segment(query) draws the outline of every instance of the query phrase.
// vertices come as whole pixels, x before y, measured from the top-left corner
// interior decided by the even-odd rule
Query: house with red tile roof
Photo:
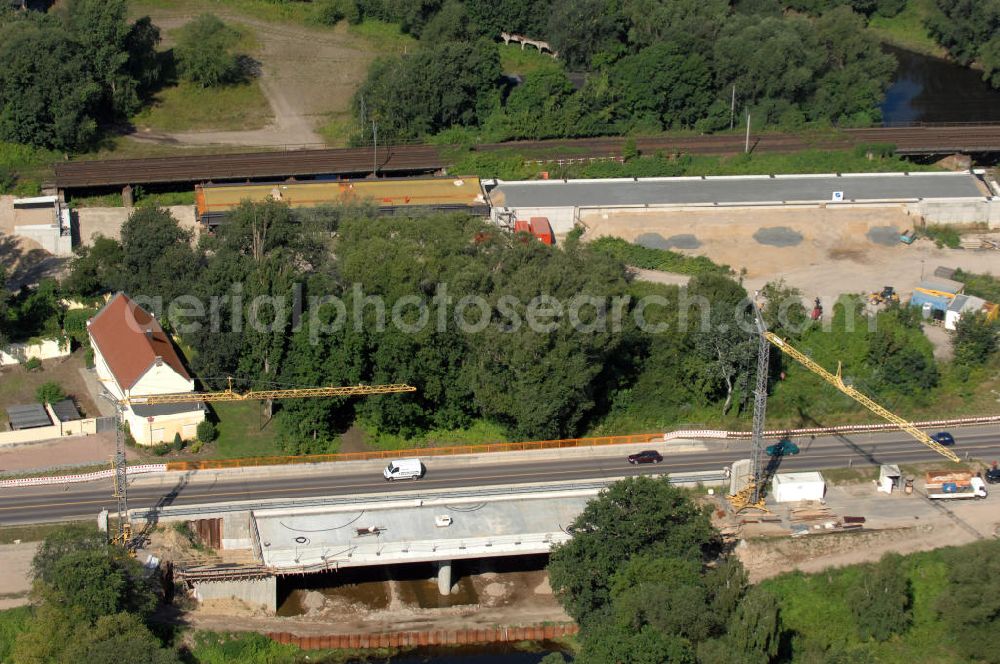
[[[194,391],[194,382],[172,342],[155,317],[123,293],[117,293],[86,325],[94,353],[96,374],[101,385],[114,399],[121,400],[133,397]],[[123,417],[137,443],[147,445],[173,441],[175,434],[180,434],[183,440],[195,439],[197,425],[205,419],[205,405],[199,402],[173,404],[129,404],[124,408]]]

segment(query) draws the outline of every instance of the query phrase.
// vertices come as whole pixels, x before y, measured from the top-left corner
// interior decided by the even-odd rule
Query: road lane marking
[[[245,496],[249,494],[300,493],[311,491],[346,490],[391,486],[384,483],[375,483],[350,485],[301,487],[283,487],[271,489],[249,489],[238,491],[191,494],[177,494],[185,499],[215,498],[231,496]],[[420,480],[419,484],[440,484],[450,482],[461,482],[491,480],[503,481],[515,478],[560,475],[587,472],[587,468],[573,470],[551,471],[493,476],[459,477],[443,479]],[[0,507],[0,511],[9,511],[71,506],[98,505],[111,503],[113,497],[109,495],[108,500],[84,500],[68,502],[40,504],[30,504],[7,507]],[[662,473],[670,473],[671,469],[705,465],[710,462],[703,460],[668,464],[666,468],[657,468]],[[839,454],[827,454],[817,457],[817,461],[829,459],[863,457],[874,452],[861,453],[852,451]],[[963,446],[962,451],[997,448],[996,443],[983,446]],[[625,477],[645,474],[645,469],[626,466],[621,471],[631,470],[634,475],[622,475]],[[602,466],[591,470],[607,473],[620,471]],[[580,478],[583,479],[607,479],[607,474]],[[394,490],[383,492],[389,494],[397,493],[402,494],[412,493],[405,490]],[[804,457],[791,456],[786,459],[804,460]],[[246,482],[246,477],[235,481]],[[916,450],[912,452],[929,453]],[[150,509],[155,506],[150,506],[145,509]]]

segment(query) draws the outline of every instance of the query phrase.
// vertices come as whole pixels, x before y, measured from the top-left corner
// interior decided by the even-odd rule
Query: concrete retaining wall
[[[73,256],[71,234],[63,234],[59,226],[54,224],[49,225],[27,225],[15,226],[14,234],[37,243],[42,249],[56,256]]]
[[[577,624],[555,624],[462,629],[456,630],[437,630],[340,634],[316,636],[303,636],[282,632],[265,634],[270,638],[282,644],[292,644],[306,650],[325,649],[356,649],[468,644],[550,640],[577,633],[579,629]]]
[[[1000,228],[1000,199],[994,198],[988,199],[984,198],[961,201],[937,200],[925,200],[909,204],[907,208],[911,213],[919,215],[927,224],[954,225],[986,224],[992,229]]]
[[[83,207],[75,210],[79,231],[80,243],[87,245],[91,245],[95,236],[99,235],[120,240],[121,226],[129,216],[134,208],[118,207]],[[171,206],[166,209],[178,220],[180,227],[197,231],[194,206],[189,204],[181,206]]]
[[[259,579],[249,579],[230,581],[197,581],[192,584],[195,597],[199,601],[215,599],[237,599],[243,601],[252,606],[261,608],[271,614],[277,611],[276,577],[267,577]]]
[[[30,344],[22,343],[14,343],[0,350],[0,367],[22,363],[32,358],[43,360],[69,356],[71,352],[69,342],[62,347],[57,339],[44,339],[37,343]]]
[[[251,513],[247,511],[224,514],[222,523],[221,540],[222,549],[228,550],[239,549],[250,549],[252,545],[250,530],[250,525]]]

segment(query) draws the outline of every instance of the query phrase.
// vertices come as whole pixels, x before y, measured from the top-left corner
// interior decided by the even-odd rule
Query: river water
[[[965,68],[941,59],[889,46],[883,46],[885,51],[895,56],[899,63],[895,79],[888,90],[882,107],[883,121],[885,125],[921,122],[1000,122],[1000,90],[995,89],[983,81],[981,71]]]

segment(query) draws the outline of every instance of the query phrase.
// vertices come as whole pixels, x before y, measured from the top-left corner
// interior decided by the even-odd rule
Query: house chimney
[[[155,359],[155,365],[159,367],[163,365],[163,358],[160,356],[156,356]]]

